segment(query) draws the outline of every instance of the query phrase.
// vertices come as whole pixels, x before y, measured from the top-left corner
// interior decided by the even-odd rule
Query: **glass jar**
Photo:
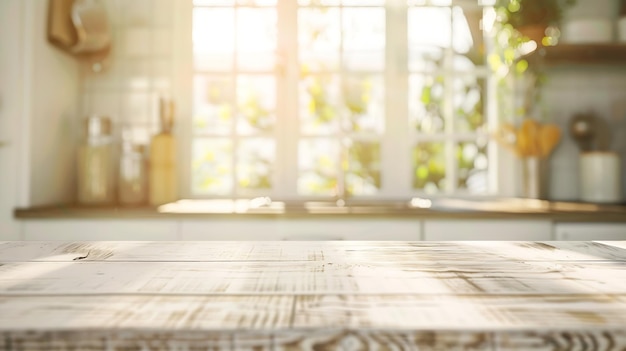
[[[115,198],[115,170],[112,125],[110,118],[103,116],[91,116],[85,120],[85,135],[78,151],[78,203],[88,205],[100,205],[113,203]]]
[[[118,182],[119,186],[118,198],[121,205],[139,205],[144,204],[147,200],[147,190],[148,192],[147,181],[148,177],[147,170],[147,161],[145,157],[145,146],[128,142],[122,144],[122,152],[120,157],[119,176]]]

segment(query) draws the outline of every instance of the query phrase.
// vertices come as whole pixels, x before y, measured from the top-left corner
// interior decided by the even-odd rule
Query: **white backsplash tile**
[[[90,94],[91,98],[91,107],[88,113],[92,114],[105,115],[110,117],[114,123],[120,120],[120,108],[119,93],[112,91],[104,91]]]
[[[135,142],[147,143],[152,135],[158,131],[158,95],[169,95],[172,84],[173,8],[176,0],[103,0],[108,11],[113,35],[113,48],[110,58],[111,64],[103,73],[86,72],[83,76],[83,88],[82,111],[84,116],[91,114],[105,114],[113,117],[116,134],[121,135],[122,129],[128,130]]]
[[[152,53],[160,56],[169,55],[172,51],[172,39],[171,30],[167,28],[157,28],[152,31],[152,38],[151,36],[152,44]]]
[[[139,26],[143,27],[148,26],[152,24],[151,18],[153,17],[152,4],[152,0],[126,0],[123,2],[124,24],[125,26],[130,27]]]
[[[151,67],[151,60],[147,59],[137,59],[133,60],[126,60],[124,67],[125,72],[122,78],[122,86],[125,90],[134,91],[147,91],[150,89],[152,76]]]
[[[125,121],[130,121],[148,124],[150,121],[150,94],[143,92],[138,93],[136,92],[130,92],[125,94],[123,98],[122,112]]]
[[[155,91],[168,92],[171,88],[172,64],[171,60],[165,59],[156,59],[152,61],[153,87]]]
[[[550,160],[551,166],[550,181],[550,198],[557,200],[577,200],[579,196],[579,151],[578,147],[569,135],[569,124],[571,117],[578,113],[592,112],[598,116],[604,118],[609,124],[613,139],[612,150],[619,152],[622,157],[622,177],[624,186],[626,190],[626,72],[623,68],[615,67],[599,67],[574,66],[570,67],[559,67],[547,72],[546,76],[547,80],[542,95],[546,113],[546,118],[560,125],[563,130],[562,141],[555,151]]]
[[[123,35],[123,44],[124,50],[123,55],[126,57],[136,58],[137,57],[150,57],[152,53],[152,31],[147,27],[135,27],[126,29]]]
[[[171,27],[173,20],[174,7],[172,0],[152,0],[151,3],[153,11],[153,24],[160,27]]]

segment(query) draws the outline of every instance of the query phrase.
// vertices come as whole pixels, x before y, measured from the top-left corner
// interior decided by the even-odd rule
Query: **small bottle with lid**
[[[116,173],[113,138],[112,131],[112,124],[110,118],[105,116],[90,116],[85,121],[85,135],[78,151],[77,197],[80,204],[91,205],[99,205],[112,204],[115,199],[115,185]]]

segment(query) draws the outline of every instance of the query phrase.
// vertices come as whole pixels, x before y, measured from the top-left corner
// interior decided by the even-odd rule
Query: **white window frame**
[[[488,174],[488,191],[484,194],[472,194],[455,191],[457,184],[448,184],[448,190],[437,194],[427,194],[412,187],[412,167],[411,152],[414,141],[412,134],[408,132],[408,81],[409,75],[406,45],[408,35],[407,26],[407,6],[404,0],[386,0],[386,47],[384,76],[385,86],[385,116],[405,116],[405,118],[385,118],[384,132],[380,139],[381,145],[381,188],[375,196],[352,196],[357,199],[366,198],[381,200],[404,200],[414,197],[426,197],[433,198],[450,196],[468,198],[485,198],[515,195],[517,188],[515,173],[516,163],[498,148],[494,141],[490,140],[488,148],[489,169]],[[297,0],[278,0],[278,32],[277,51],[279,65],[277,73],[277,96],[285,97],[277,102],[276,135],[283,136],[277,138],[275,171],[272,179],[273,189],[262,195],[281,200],[301,200],[327,198],[304,196],[297,193],[298,157],[297,145],[300,138],[298,118],[288,118],[298,114],[298,89],[288,89],[298,86],[298,55],[289,55],[287,48],[297,48],[297,30],[280,30],[280,28],[297,28],[297,15],[284,16],[280,13],[297,13]],[[182,198],[208,198],[217,196],[194,195],[191,191],[191,148],[192,132],[193,62],[191,29],[193,4],[191,0],[176,0],[175,4],[174,23],[174,62],[172,74],[174,91],[173,96],[177,104],[177,123],[175,131],[178,142],[180,193]],[[485,100],[485,119],[490,131],[498,127],[496,96],[495,91],[497,84],[494,75],[486,75],[487,89]],[[449,164],[455,160],[449,156],[456,152],[447,146],[447,172],[457,169]],[[453,0],[452,4],[462,6],[468,0]],[[446,175],[447,181],[456,182],[456,175]],[[461,134],[453,135],[453,140],[465,140]]]

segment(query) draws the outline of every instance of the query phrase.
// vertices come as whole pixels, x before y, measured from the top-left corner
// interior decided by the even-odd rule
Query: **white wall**
[[[28,68],[24,76],[24,92],[26,101],[23,117],[28,123],[27,128],[29,168],[27,173],[30,179],[29,193],[21,200],[28,206],[46,205],[71,202],[74,197],[76,127],[76,120],[81,87],[79,67],[75,59],[50,45],[46,40],[47,10],[48,1],[29,0],[24,2],[25,14],[23,26],[24,30],[24,49],[23,64]]]
[[[14,240],[19,238],[19,223],[13,219],[12,211],[17,202],[18,192],[18,179],[17,175],[18,163],[18,156],[20,140],[18,135],[21,106],[21,71],[17,69],[20,65],[20,49],[21,45],[20,30],[22,11],[20,0],[1,0],[0,5],[0,142],[3,146],[0,146],[0,240]]]
[[[54,204],[71,201],[73,197],[75,121],[81,86],[78,66],[73,58],[69,57],[50,46],[46,40],[47,0],[1,0],[0,6],[0,141],[6,144],[0,148],[0,240],[12,240],[20,237],[21,224],[13,219],[13,208],[18,207]]]

